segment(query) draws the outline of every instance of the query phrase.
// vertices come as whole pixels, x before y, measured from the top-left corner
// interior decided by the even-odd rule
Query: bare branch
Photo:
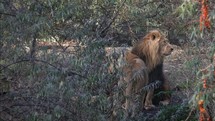
[[[0,11],[0,15],[3,15],[15,17],[17,16],[14,14],[1,12]]]
[[[33,60],[29,59],[22,59],[24,60],[20,60],[12,63],[5,66],[2,66],[4,67],[0,69],[0,71],[4,70],[4,69],[8,68],[13,65],[24,62],[30,62]],[[59,71],[61,72],[62,70],[63,69],[59,68],[56,66],[48,62],[43,60],[35,59],[34,61],[43,63],[55,68]],[[83,78],[87,78],[87,77],[80,74],[76,72],[72,71],[68,71],[64,73],[69,76],[73,75],[77,75]]]
[[[120,4],[122,5],[118,7],[120,8],[118,8],[116,13],[111,20],[111,22],[100,32],[100,36],[102,33],[108,32],[107,31],[114,22],[119,14],[119,13],[121,9],[124,5],[126,1],[127,0],[124,0],[122,4]]]

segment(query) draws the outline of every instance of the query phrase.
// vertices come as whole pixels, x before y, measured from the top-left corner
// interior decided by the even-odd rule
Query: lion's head
[[[138,42],[134,46],[132,50],[132,53],[138,56],[148,65],[148,69],[150,70],[154,68],[157,65],[163,62],[164,57],[168,55],[170,55],[173,50],[173,49],[172,45],[168,42],[168,40],[165,35],[161,31],[157,30],[152,30],[142,39]]]

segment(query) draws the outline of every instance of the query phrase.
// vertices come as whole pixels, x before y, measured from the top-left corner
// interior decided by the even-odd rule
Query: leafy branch
[[[0,72],[5,69],[10,67],[10,66],[24,62],[32,62],[32,59],[24,59],[17,61],[9,64],[5,66],[1,65],[4,67],[0,69]],[[37,59],[34,59],[35,62],[40,62],[48,65],[55,68],[59,71],[62,72],[63,71],[62,68],[60,68],[46,61]],[[74,71],[66,71],[68,72],[64,72],[67,76],[76,75],[77,75],[83,78],[87,78],[87,77],[80,74]]]

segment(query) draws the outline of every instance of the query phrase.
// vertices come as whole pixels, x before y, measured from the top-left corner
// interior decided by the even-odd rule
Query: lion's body
[[[166,79],[163,73],[163,61],[165,56],[169,55],[172,51],[173,50],[171,46],[168,42],[166,38],[161,32],[157,30],[152,30],[154,31],[149,32],[146,36],[137,43],[136,43],[131,50],[126,53],[125,58],[126,65],[123,66],[123,74],[119,82],[119,85],[127,85],[125,86],[124,87],[125,105],[124,107],[128,113],[129,114],[133,115],[138,111],[142,110],[143,108],[148,109],[154,107],[153,103],[152,102],[153,97],[154,89],[143,91],[143,87],[150,83],[151,83],[157,80],[161,81],[162,84],[158,90],[158,91],[163,90],[169,90],[170,88]],[[163,103],[166,104],[170,103],[169,102],[169,96],[165,96],[167,97]]]

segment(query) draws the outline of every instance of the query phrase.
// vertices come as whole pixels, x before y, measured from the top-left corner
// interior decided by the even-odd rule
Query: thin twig
[[[54,36],[52,36],[61,48],[63,51],[64,53],[68,48],[69,47],[71,46],[69,45],[65,47],[61,44],[59,40]]]
[[[5,66],[2,66],[4,67],[0,69],[0,71],[1,71],[13,65],[24,62],[29,62],[33,60],[30,59],[22,59],[24,60],[20,60],[12,63]],[[52,67],[56,68],[58,71],[62,71],[62,69],[57,67],[57,66],[54,65],[48,62],[43,60],[36,59],[33,61],[40,62],[47,64]],[[68,71],[65,73],[69,76],[73,75],[77,75],[83,78],[88,78],[76,72],[72,71]]]
[[[7,13],[0,12],[0,15],[5,15],[15,17],[17,16],[15,14]]]
[[[192,108],[191,111],[190,111],[188,116],[185,121],[188,121],[191,116],[191,115],[194,110],[194,108]]]
[[[119,14],[120,11],[126,1],[127,0],[124,0],[121,5],[122,6],[118,6],[120,7],[118,8],[116,13],[111,20],[111,21],[100,33],[100,34],[106,32],[114,22]]]

